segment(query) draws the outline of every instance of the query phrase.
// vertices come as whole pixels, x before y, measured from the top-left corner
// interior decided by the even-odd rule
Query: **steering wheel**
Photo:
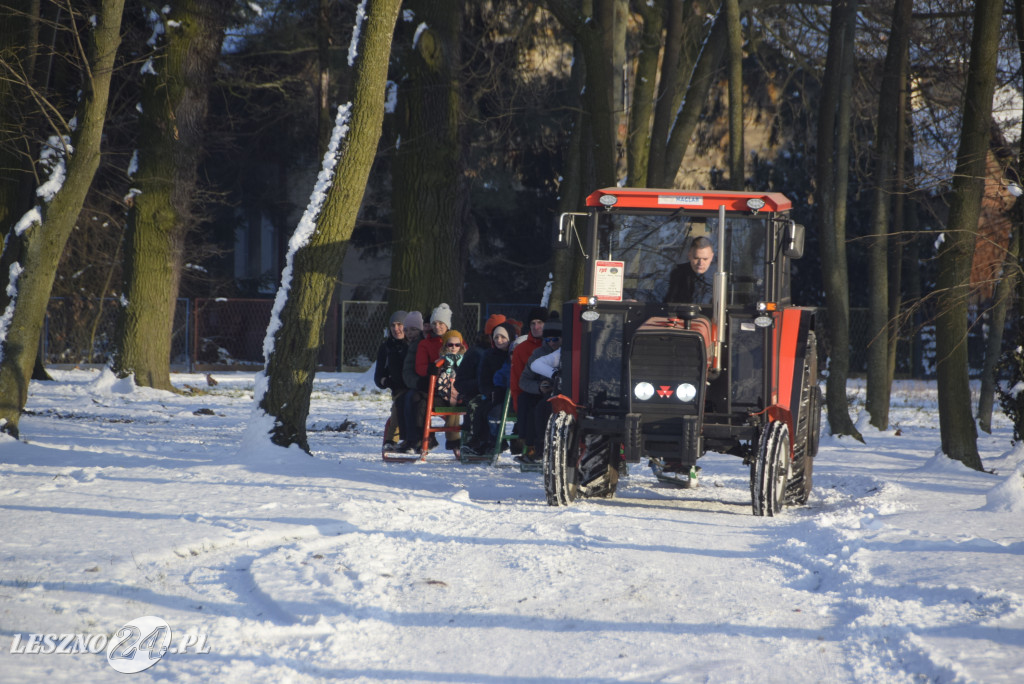
[[[678,307],[675,312],[676,317],[682,320],[692,320],[701,314],[700,306],[696,304],[685,304]]]

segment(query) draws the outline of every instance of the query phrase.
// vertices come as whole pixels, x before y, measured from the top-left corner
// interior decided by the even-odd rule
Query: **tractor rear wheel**
[[[786,488],[786,505],[806,505],[812,486],[813,458],[817,451],[817,439],[820,428],[820,390],[817,384],[817,360],[816,339],[814,333],[809,332],[801,382],[801,398],[797,411],[793,449],[792,476]]]
[[[576,418],[572,415],[561,410],[549,418],[545,438],[543,466],[545,490],[548,504],[553,506],[570,505],[580,497],[578,465],[580,452],[579,441],[576,434]]]
[[[790,459],[790,439],[788,427],[782,421],[771,421],[762,432],[755,461],[751,464],[750,484],[753,512],[755,516],[773,516],[781,512],[785,503],[786,487],[792,471]]]

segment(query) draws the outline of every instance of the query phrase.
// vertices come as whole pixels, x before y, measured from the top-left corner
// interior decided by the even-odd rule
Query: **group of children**
[[[452,310],[444,302],[432,311],[427,328],[419,312],[396,311],[390,318],[387,336],[379,347],[374,376],[376,386],[392,391],[391,415],[385,433],[385,450],[403,454],[420,453],[431,377],[435,375],[434,406],[466,406],[462,431],[467,437],[464,445],[457,436],[446,438],[446,447],[451,450],[461,449],[472,455],[489,454],[494,450],[506,393],[511,395],[511,409],[517,417],[516,431],[522,443],[514,448],[518,460],[530,463],[541,460],[544,431],[550,411],[546,398],[554,391],[560,357],[561,325],[557,313],[538,306],[529,311],[526,332],[520,336],[521,323],[502,314],[491,315],[472,347],[458,330],[452,329]],[[458,426],[459,414],[448,417],[450,427]],[[430,449],[438,444],[431,434]]]

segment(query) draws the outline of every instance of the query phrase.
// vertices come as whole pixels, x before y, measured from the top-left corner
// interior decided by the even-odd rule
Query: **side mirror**
[[[582,217],[586,218],[589,215],[585,213],[564,213],[559,216],[558,228],[555,238],[554,248],[559,249],[568,249],[572,244],[574,239],[579,240],[576,228],[576,217]]]
[[[799,259],[803,256],[805,237],[805,227],[801,224],[790,222],[784,232],[784,239],[783,252],[785,256],[791,259]]]

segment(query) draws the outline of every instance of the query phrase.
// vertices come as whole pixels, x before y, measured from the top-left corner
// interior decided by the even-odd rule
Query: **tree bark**
[[[866,404],[871,424],[879,430],[887,429],[891,388],[890,379],[890,339],[896,335],[896,320],[898,312],[890,311],[890,291],[889,274],[893,261],[898,264],[898,241],[890,242],[889,237],[893,198],[898,194],[896,166],[904,151],[898,148],[899,130],[903,124],[901,104],[907,73],[909,36],[912,0],[896,0],[880,88],[876,141],[876,154],[874,175],[876,184],[872,209],[871,238],[869,253],[869,287],[868,358]],[[890,253],[890,244],[896,247],[896,259]]]
[[[124,0],[101,0],[92,29],[89,16],[72,15],[75,26],[90,31],[83,78],[81,103],[77,115],[78,128],[74,131],[59,131],[71,138],[71,147],[60,150],[66,169],[65,180],[58,190],[38,207],[38,214],[26,221],[21,235],[25,241],[24,259],[12,266],[11,285],[17,293],[0,316],[7,328],[0,330],[0,430],[17,437],[19,419],[27,400],[29,378],[35,363],[47,305],[61,253],[80,213],[100,160],[101,141],[115,56],[120,43],[120,29]]]
[[[637,56],[627,146],[627,184],[634,187],[647,187],[647,169],[652,147],[651,124],[654,111],[655,95],[658,90],[658,69],[663,41],[662,36],[666,0],[653,0],[649,3],[639,3],[637,9],[642,19],[639,40],[640,44]],[[666,50],[666,62],[669,57]]]
[[[547,0],[547,7],[576,41],[579,55],[583,58],[584,87],[581,102],[584,121],[581,133],[584,137],[584,144],[580,147],[583,158],[582,168],[586,177],[585,187],[592,189],[616,185],[615,120],[610,89],[613,53],[611,46],[614,24],[614,0],[594,0],[592,17],[583,13],[567,0]]]
[[[887,387],[891,388],[895,378],[898,345],[905,320],[903,309],[903,273],[908,247],[914,243],[916,238],[911,227],[916,216],[913,205],[909,200],[912,188],[908,180],[907,167],[913,168],[913,159],[909,131],[910,124],[908,108],[910,93],[910,79],[905,77],[899,84],[900,94],[897,107],[898,111],[896,142],[897,155],[894,184],[897,191],[892,199],[892,215],[889,234],[897,236],[889,251],[888,259],[889,269],[889,291],[888,295],[889,327],[887,375]]]
[[[460,326],[464,265],[462,258],[467,187],[463,174],[460,83],[458,77],[462,4],[457,0],[416,0],[406,4],[425,25],[414,46],[411,35],[403,39],[410,41],[401,62],[406,72],[399,84],[397,120],[398,144],[393,167],[393,198],[394,238],[391,268],[390,309],[419,310],[427,317],[441,301],[449,303],[456,315],[453,326]]]
[[[1019,251],[1022,213],[1019,201],[1014,210],[1015,220],[1011,240],[1005,259],[1001,277],[996,287],[990,312],[991,316],[982,373],[977,414],[978,427],[986,433],[991,433],[991,421],[994,403],[996,381],[996,367],[1002,352],[1003,333],[1006,323],[1007,313],[1013,298],[1019,276]]]
[[[0,312],[5,310],[11,298],[7,292],[11,264],[23,259],[23,237],[14,232],[15,222],[31,207],[31,190],[33,174],[31,150],[39,147],[30,134],[37,126],[32,122],[40,118],[25,110],[25,104],[32,98],[20,97],[16,82],[33,83],[38,51],[39,2],[34,0],[25,13],[14,12],[10,7],[0,7],[0,233],[4,234],[0,255]],[[41,355],[37,353],[31,380],[52,380],[45,368]]]
[[[724,7],[727,25],[729,123],[729,187],[733,190],[742,190],[745,185],[744,160],[743,99],[742,49],[743,44],[741,20],[738,0],[725,0]]]
[[[1018,199],[1012,210],[1013,232],[1002,270],[1002,276],[996,287],[991,313],[991,318],[980,387],[977,415],[978,427],[986,433],[991,433],[991,420],[996,388],[996,368],[1001,356],[1003,337],[1007,314],[1014,296],[1020,276],[1020,266],[1019,262],[1021,233],[1024,222],[1024,204]],[[1024,58],[1024,0],[1013,0],[1014,25],[1019,54]],[[1021,180],[1020,175],[1024,165],[1024,148],[1018,152],[1015,168],[1018,186]],[[1024,133],[1024,121],[1022,121],[1022,133]]]
[[[359,42],[353,100],[349,118],[345,109],[339,114],[335,130],[338,145],[329,151],[304,221],[315,222],[306,236],[299,233],[306,227],[301,223],[294,236],[289,258],[291,268],[286,267],[268,334],[271,344],[263,377],[258,381],[257,406],[274,421],[268,432],[272,442],[281,446],[297,445],[309,451],[306,427],[317,358],[332,295],[361,203],[381,133],[384,112],[385,90],[392,37],[401,0],[368,0]],[[319,195],[326,192],[322,207],[315,212]]]
[[[330,90],[330,52],[332,44],[332,39],[330,23],[330,6],[331,0],[319,0],[317,16],[317,65],[318,69],[317,92],[317,102],[318,140],[317,159],[321,159],[328,147],[333,124],[332,114],[329,102]]]
[[[862,437],[850,418],[846,390],[849,368],[849,291],[846,249],[846,205],[849,152],[850,85],[852,77],[852,56],[857,0],[838,0],[832,5],[828,47],[819,115],[817,173],[818,195],[815,205],[819,228],[824,289],[828,315],[828,329],[831,348],[829,356],[826,400],[831,434],[852,436],[861,441]]]
[[[19,95],[15,81],[31,82],[36,51],[38,11],[32,16],[15,12],[10,7],[0,7],[0,232],[8,234],[17,220],[32,204],[25,199],[29,196],[27,182],[31,179],[31,145],[28,135],[30,129],[29,114],[24,111],[23,104],[29,98]],[[0,285],[6,284],[6,267],[0,277]],[[0,287],[0,305],[6,295]]]
[[[976,470],[983,469],[977,447],[977,432],[972,413],[968,374],[967,339],[968,299],[971,266],[986,172],[986,158],[988,153],[1002,3],[998,0],[979,0],[975,7],[961,137],[954,174],[948,224],[938,256],[936,342],[939,417],[942,452]]]
[[[653,187],[666,187],[665,172],[667,145],[672,124],[677,114],[679,105],[679,91],[684,88],[691,74],[694,58],[690,49],[695,41],[686,40],[687,19],[694,20],[693,12],[686,12],[691,6],[690,2],[669,1],[668,5],[664,53],[657,88],[657,94],[650,136],[647,142],[648,148],[645,176],[647,180],[646,185]],[[685,81],[680,73],[685,72]]]
[[[572,129],[569,134],[569,141],[564,155],[565,169],[561,174],[562,180],[559,186],[559,199],[558,208],[559,214],[566,212],[581,212],[585,207],[586,190],[583,186],[582,159],[581,147],[583,135],[582,110],[576,105]],[[568,249],[556,249],[553,259],[553,271],[554,276],[549,305],[561,311],[562,304],[583,291],[583,274],[584,262],[579,244],[574,237]],[[580,91],[583,80],[580,60],[575,60],[570,75],[570,92],[574,95]],[[581,238],[585,235],[585,226],[578,224]],[[578,105],[578,100],[573,100],[574,104]]]
[[[154,72],[144,76],[140,123],[139,164],[133,186],[141,191],[134,198],[129,212],[124,267],[123,304],[120,312],[114,369],[121,377],[134,374],[137,385],[173,391],[170,376],[170,359],[175,307],[181,279],[186,236],[196,222],[193,213],[197,182],[197,169],[204,146],[210,77],[219,55],[225,19],[232,0],[187,0],[176,3],[167,18],[166,41],[154,60]]]
[[[656,186],[674,186],[675,178],[686,152],[711,88],[714,76],[721,63],[727,47],[727,23],[723,11],[719,11],[710,30],[705,39],[697,61],[685,86],[685,98],[674,119],[666,145],[664,166],[660,169],[652,169],[649,175]]]

